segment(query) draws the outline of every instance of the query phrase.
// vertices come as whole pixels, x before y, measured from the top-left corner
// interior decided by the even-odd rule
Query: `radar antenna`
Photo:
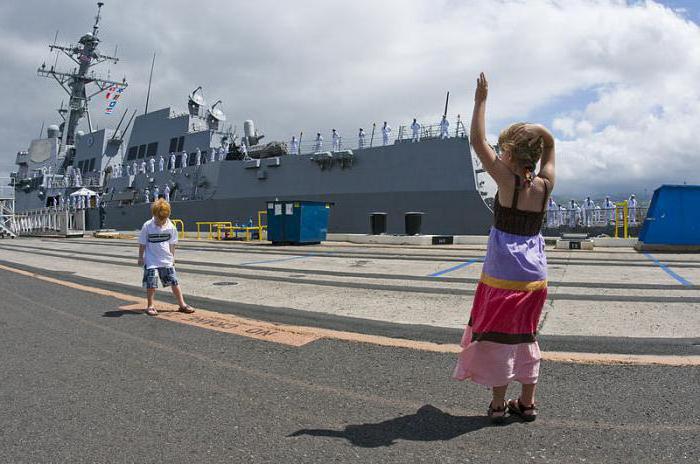
[[[44,62],[37,70],[39,76],[50,78],[54,78],[70,97],[68,107],[68,117],[61,135],[62,140],[65,145],[73,145],[75,141],[75,134],[79,123],[82,118],[89,115],[88,104],[91,98],[105,91],[111,87],[123,89],[128,85],[125,78],[120,82],[104,79],[90,72],[91,68],[106,61],[116,63],[120,60],[116,57],[105,55],[98,52],[99,39],[98,38],[100,14],[104,2],[97,2],[98,9],[92,33],[88,33],[81,37],[77,45],[63,46],[55,44],[48,45],[51,51],[62,52],[79,66],[69,72],[56,70],[55,65],[48,68]],[[86,88],[88,84],[94,84],[97,88],[90,94]]]

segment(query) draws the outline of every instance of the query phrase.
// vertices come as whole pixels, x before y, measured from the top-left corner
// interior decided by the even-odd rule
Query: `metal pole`
[[[448,90],[446,97],[445,105],[444,110],[443,116],[444,115],[446,118],[447,114],[449,99],[449,94],[450,92]]]
[[[303,134],[303,131],[300,131],[299,139],[298,144],[298,148],[297,155],[301,155],[302,153],[301,154],[302,147],[301,143]]]
[[[370,148],[372,148],[373,144],[373,140],[375,132],[376,124],[377,123],[373,123],[372,128],[370,143]]]
[[[148,88],[144,114],[147,114],[149,101],[150,97],[151,85],[154,66],[156,56],[156,52],[154,52],[152,62],[149,78]]]

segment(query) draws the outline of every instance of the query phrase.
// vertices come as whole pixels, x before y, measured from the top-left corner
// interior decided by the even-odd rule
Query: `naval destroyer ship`
[[[405,212],[423,212],[422,234],[486,234],[492,221],[491,198],[484,188],[484,174],[472,154],[464,126],[459,120],[451,130],[442,133],[437,125],[420,127],[420,141],[413,140],[406,127],[399,127],[395,137],[385,138],[373,129],[364,142],[348,144],[339,139],[327,144],[304,141],[262,143],[263,136],[248,119],[240,136],[227,123],[221,100],[208,107],[201,86],[187,96],[187,112],[168,107],[138,115],[124,113],[115,128],[94,128],[90,118],[90,100],[103,93],[111,112],[128,83],[100,78],[92,68],[104,62],[118,63],[118,58],[100,53],[99,25],[103,3],[99,3],[92,31],[82,36],[75,46],[50,45],[50,49],[71,59],[77,67],[65,72],[42,63],[37,74],[56,80],[69,96],[68,106],[59,108],[60,124],[47,127],[45,137],[31,141],[28,148],[16,154],[17,171],[11,174],[15,188],[16,211],[75,207],[72,194],[83,188],[96,193],[86,211],[89,228],[107,227],[122,230],[137,230],[149,216],[149,197],[166,193],[172,204],[173,217],[183,220],[187,229],[193,229],[196,221],[249,221],[272,200],[310,200],[334,203],[328,231],[343,233],[368,233],[371,212],[387,212],[387,233],[403,233]]]

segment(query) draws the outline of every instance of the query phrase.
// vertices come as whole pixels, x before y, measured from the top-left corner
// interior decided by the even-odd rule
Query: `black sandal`
[[[178,311],[183,313],[190,314],[195,312],[195,309],[188,305],[184,305],[186,306],[179,307],[178,310]]]
[[[490,419],[492,423],[496,424],[500,424],[505,421],[506,415],[507,405],[505,400],[501,408],[493,408],[491,401],[488,408],[487,415]]]
[[[538,409],[534,403],[531,406],[527,407],[523,405],[519,398],[517,400],[509,399],[507,403],[507,408],[509,413],[518,416],[523,420],[527,422],[531,422],[537,419],[537,411]]]

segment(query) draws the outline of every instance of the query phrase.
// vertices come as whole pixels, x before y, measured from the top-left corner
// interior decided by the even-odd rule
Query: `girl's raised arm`
[[[501,182],[510,182],[513,177],[508,168],[497,156],[495,152],[487,142],[486,137],[485,121],[486,103],[488,92],[488,83],[483,71],[477,80],[477,85],[475,93],[475,101],[471,124],[470,137],[471,144],[474,150],[481,162],[484,168],[496,181],[500,185]]]

